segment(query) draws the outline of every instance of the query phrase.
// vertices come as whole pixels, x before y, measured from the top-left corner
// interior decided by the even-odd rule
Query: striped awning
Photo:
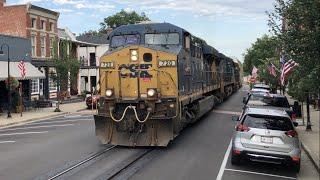
[[[26,72],[25,76],[23,79],[20,73],[20,69],[18,68],[18,64],[21,62],[10,62],[10,76],[15,78],[18,80],[37,79],[43,79],[45,78],[45,74],[42,72],[41,72],[34,66],[29,62],[25,62],[25,66]],[[2,81],[6,80],[8,76],[7,65],[8,65],[6,61],[0,61],[0,81]]]

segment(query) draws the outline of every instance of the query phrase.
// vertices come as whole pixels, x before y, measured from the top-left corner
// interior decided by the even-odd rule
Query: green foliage
[[[244,62],[243,66],[245,74],[250,74],[254,65],[257,67],[266,63],[268,59],[272,58],[276,58],[279,56],[278,53],[278,41],[276,37],[270,37],[266,35],[265,35],[260,38],[258,38],[256,42],[248,49],[247,49],[245,54],[244,55]]]
[[[258,72],[260,80],[260,81],[264,81],[271,86],[272,89],[276,89],[279,83],[278,79],[279,79],[280,74],[278,73],[277,77],[270,75],[268,70],[268,66],[270,62],[272,63],[279,68],[279,54],[278,56],[279,43],[277,38],[273,36],[272,37],[265,35],[260,38],[258,38],[256,42],[248,49],[244,55],[244,63],[243,65],[244,75],[250,75],[254,65],[256,67],[260,70]]]
[[[308,91],[314,94],[318,94],[320,87],[320,44],[319,46],[320,38],[320,0],[276,0],[275,8],[274,12],[269,12],[269,25],[273,33],[277,36],[281,43],[284,52],[299,64],[292,74],[289,78],[289,94],[300,99]]]
[[[59,51],[59,55],[55,53],[53,58],[55,66],[56,72],[57,73],[52,73],[51,76],[58,85],[58,88],[59,86],[61,90],[67,90],[68,85],[68,81],[73,82],[77,81],[77,75],[80,67],[80,63],[77,59],[77,58],[69,54],[73,54],[72,52],[68,52],[71,46],[71,42],[66,40],[60,40]],[[58,47],[54,47],[55,50]],[[56,52],[58,51],[53,51]]]
[[[136,11],[128,12],[124,10],[121,10],[121,11],[115,14],[104,19],[104,22],[100,23],[101,27],[100,32],[106,31],[108,27],[109,28],[116,28],[122,25],[134,24],[138,22],[145,21],[150,21],[150,19],[143,13],[140,15],[135,12]]]
[[[84,36],[88,35],[95,36],[99,35],[102,33],[99,31],[94,30],[91,30],[87,31],[83,32],[85,33],[80,33],[79,36]]]

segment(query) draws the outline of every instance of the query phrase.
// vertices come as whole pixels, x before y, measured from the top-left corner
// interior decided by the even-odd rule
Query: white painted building
[[[93,90],[99,90],[100,88],[98,84],[99,84],[99,69],[100,59],[103,54],[109,49],[109,43],[108,45],[107,35],[98,35],[94,36],[90,35],[85,35],[77,38],[78,41],[84,42],[92,44],[92,46],[85,46],[79,45],[78,48],[78,56],[82,64],[79,72],[78,81],[78,93],[80,94],[87,91],[87,92],[91,92]]]

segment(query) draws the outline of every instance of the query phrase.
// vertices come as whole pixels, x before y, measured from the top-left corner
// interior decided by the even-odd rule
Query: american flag
[[[274,64],[270,63],[269,62],[268,69],[271,76],[272,74],[275,78],[277,76],[276,73],[276,68]]]
[[[287,77],[294,67],[298,66],[299,64],[292,60],[286,61],[284,57],[282,56],[280,59],[281,64],[282,62],[281,74],[280,79],[282,87],[283,86],[285,85],[285,81]]]
[[[24,78],[26,74],[26,70],[24,61],[20,61],[19,65],[18,63],[18,68],[20,69],[20,73],[22,77],[23,78]]]

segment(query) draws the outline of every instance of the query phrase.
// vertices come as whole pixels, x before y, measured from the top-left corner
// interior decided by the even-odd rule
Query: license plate
[[[272,144],[273,142],[273,138],[271,137],[266,137],[262,136],[261,138],[261,142],[266,143],[268,143]]]

